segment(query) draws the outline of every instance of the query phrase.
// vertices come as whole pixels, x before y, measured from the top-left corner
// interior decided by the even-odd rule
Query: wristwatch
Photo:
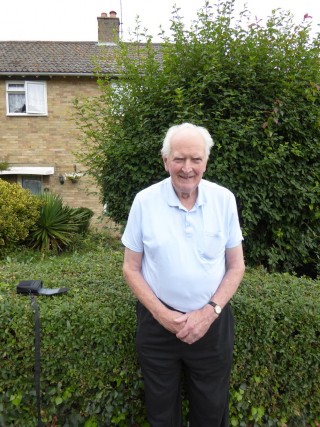
[[[215,313],[218,315],[220,314],[222,310],[221,306],[217,304],[211,300],[207,303],[210,305],[214,308]]]

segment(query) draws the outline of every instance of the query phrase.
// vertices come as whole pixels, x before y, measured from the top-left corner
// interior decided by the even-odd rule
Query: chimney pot
[[[119,32],[120,22],[115,11],[111,11],[109,18],[106,12],[101,13],[101,16],[97,18],[98,22],[98,41],[101,43],[111,43],[119,40]]]

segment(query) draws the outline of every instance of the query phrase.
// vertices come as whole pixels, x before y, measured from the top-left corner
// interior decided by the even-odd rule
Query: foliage
[[[27,190],[23,189],[17,184],[10,184],[0,178],[0,247],[11,247],[18,242],[24,240],[27,236],[30,228],[37,220],[39,216],[39,210],[41,202]]]
[[[319,300],[320,283],[306,278],[299,278],[286,274],[267,274],[262,270],[251,270],[246,274],[240,289],[234,298],[232,304],[236,319],[236,341],[234,353],[234,363],[231,384],[232,389],[230,403],[231,426],[246,426],[249,420],[254,426],[307,426],[312,421],[319,420],[320,387],[316,372],[320,366],[319,349],[320,319]]]
[[[41,321],[41,357],[42,417],[45,424],[59,427],[84,426],[146,426],[143,404],[143,389],[134,349],[135,321],[135,302],[122,277],[122,250],[115,249],[119,243],[103,237],[98,241],[95,236],[95,250],[44,258],[35,253],[31,258],[13,255],[0,266],[0,345],[1,363],[0,386],[0,426],[13,427],[19,426],[32,427],[36,424],[36,404],[33,372],[34,360],[34,320],[29,298],[15,294],[16,283],[27,279],[41,279],[46,287],[69,287],[68,293],[57,297],[38,297]],[[268,274],[262,270],[251,270],[246,272],[244,280],[232,302],[236,323],[236,341],[231,386],[230,413],[232,426],[316,426],[320,419],[319,405],[320,391],[318,380],[319,364],[319,335],[320,327],[319,298],[320,282],[283,274]]]
[[[9,167],[9,163],[6,161],[0,161],[0,171],[4,171],[8,169]]]
[[[65,176],[66,179],[69,180],[74,183],[78,182],[83,175],[83,173],[74,171],[75,172],[70,173],[66,173]]]
[[[295,271],[315,276],[319,267],[320,225],[320,185],[319,181],[320,155],[320,100],[319,35],[312,38],[307,18],[299,25],[295,24],[290,13],[278,9],[273,11],[265,26],[251,17],[248,10],[244,10],[239,21],[234,20],[234,0],[225,0],[212,7],[207,3],[190,29],[185,29],[176,9],[172,19],[172,38],[165,38],[161,46],[153,44],[149,38],[146,43],[139,43],[139,28],[137,32],[138,43],[120,43],[114,51],[118,66],[118,81],[113,85],[109,76],[99,76],[102,95],[94,99],[76,101],[77,122],[83,136],[83,152],[80,156],[100,187],[111,218],[117,222],[124,223],[134,196],[141,189],[163,178],[165,174],[159,152],[166,131],[170,125],[188,121],[205,126],[213,136],[215,143],[205,177],[231,189],[237,197],[242,228],[245,235],[246,260],[251,265],[263,265],[270,270]]]
[[[62,251],[66,248],[71,245],[79,233],[85,233],[88,229],[90,220],[93,214],[92,210],[85,208],[72,208],[63,204],[61,196],[48,192],[46,192],[39,196],[43,204],[40,213],[40,217],[30,232],[27,243],[34,248],[37,248],[44,252],[51,250]]]
[[[90,221],[94,214],[94,212],[90,209],[85,207],[81,207],[79,208],[73,208],[72,211],[73,212],[73,216],[78,219],[78,224],[79,222],[78,228],[78,232],[82,234],[88,233],[90,225]]]
[[[131,416],[138,420],[144,412],[141,397],[141,382],[136,364],[133,340],[134,332],[135,305],[129,289],[123,284],[121,271],[122,251],[106,251],[102,244],[93,252],[48,258],[35,262],[29,262],[25,259],[20,265],[12,259],[1,270],[0,283],[3,283],[0,299],[2,365],[0,385],[0,425],[12,426],[21,425],[26,427],[35,425],[36,408],[33,375],[33,317],[29,299],[15,294],[15,284],[27,277],[41,277],[46,287],[57,287],[68,286],[69,292],[64,296],[53,298],[38,298],[41,317],[41,361],[42,417],[44,422],[67,426],[88,426],[90,419],[94,426],[105,425],[124,426]]]

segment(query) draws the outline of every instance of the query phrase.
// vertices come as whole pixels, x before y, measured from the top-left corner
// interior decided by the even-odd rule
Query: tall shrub
[[[0,254],[7,248],[25,239],[28,234],[30,229],[34,224],[39,216],[41,203],[37,197],[31,194],[29,190],[26,190],[17,184],[11,184],[0,178]]]
[[[319,263],[320,229],[320,187],[319,180],[320,158],[320,80],[319,54],[320,36],[311,36],[311,28],[307,18],[299,25],[294,24],[291,13],[279,10],[273,11],[265,26],[252,19],[248,11],[243,11],[240,22],[235,22],[233,6],[235,2],[226,0],[212,8],[209,3],[198,13],[198,18],[190,30],[184,27],[177,10],[173,13],[170,39],[164,35],[164,44],[154,45],[149,38],[146,43],[121,43],[114,52],[117,58],[119,81],[112,85],[109,77],[100,76],[102,96],[93,100],[76,101],[78,124],[83,136],[84,150],[80,157],[99,184],[110,215],[117,222],[124,223],[134,195],[140,190],[165,176],[159,152],[165,132],[171,124],[189,121],[207,127],[213,136],[215,143],[205,177],[230,188],[237,197],[242,227],[245,235],[245,250],[247,262],[252,265],[263,264],[271,270],[294,271],[316,275]]]

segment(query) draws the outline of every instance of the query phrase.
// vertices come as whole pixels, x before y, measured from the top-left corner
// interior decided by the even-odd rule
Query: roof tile
[[[102,45],[95,42],[58,42],[36,41],[0,41],[0,74],[36,73],[47,74],[70,74],[93,75],[95,70],[97,60],[103,72],[108,73],[115,73],[114,49],[117,47],[113,44],[107,45]]]
[[[60,74],[65,75],[69,74],[94,76],[98,64],[101,68],[101,72],[111,74],[116,74],[115,50],[117,49],[117,44],[100,44],[96,42],[70,42],[48,41],[0,41],[0,75],[38,74]],[[154,48],[160,52],[160,44],[153,44]]]

